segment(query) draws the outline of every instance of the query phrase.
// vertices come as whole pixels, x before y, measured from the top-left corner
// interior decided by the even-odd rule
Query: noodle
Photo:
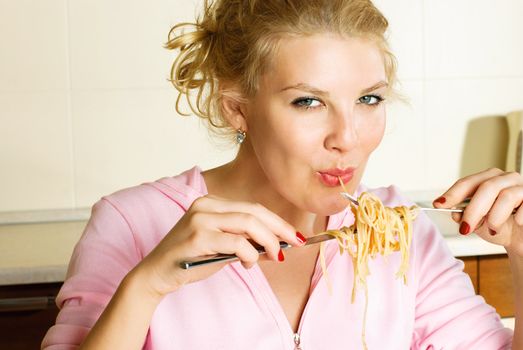
[[[368,259],[373,259],[379,254],[385,257],[397,251],[401,254],[400,266],[396,274],[396,278],[402,278],[404,283],[407,284],[407,273],[409,265],[409,254],[412,236],[412,221],[416,218],[418,211],[416,206],[409,207],[401,206],[392,208],[384,206],[378,197],[370,193],[364,192],[358,198],[359,205],[350,204],[350,208],[355,218],[354,224],[349,227],[343,227],[338,230],[330,230],[325,232],[335,237],[339,245],[340,253],[346,252],[352,257],[354,272],[354,279],[351,300],[354,304],[357,286],[363,286],[365,294],[365,304],[363,320],[362,340],[364,349],[367,349],[365,338],[365,328],[368,300],[368,291],[366,281],[369,274]],[[324,275],[328,279],[324,254],[324,248],[320,248],[320,261]],[[330,283],[326,282],[331,290]]]

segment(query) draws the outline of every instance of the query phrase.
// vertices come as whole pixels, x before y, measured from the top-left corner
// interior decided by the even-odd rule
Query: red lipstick
[[[331,187],[335,187],[340,185],[338,178],[339,176],[344,184],[348,183],[352,178],[354,174],[355,168],[348,168],[344,169],[336,168],[331,169],[323,170],[317,172],[322,183],[327,186]]]

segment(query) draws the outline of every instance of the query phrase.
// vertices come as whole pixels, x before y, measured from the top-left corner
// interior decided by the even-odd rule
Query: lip
[[[355,168],[348,168],[344,169],[336,168],[331,169],[323,170],[317,172],[319,178],[323,184],[329,187],[335,187],[340,185],[338,176],[344,184],[348,183],[352,179],[354,174]]]

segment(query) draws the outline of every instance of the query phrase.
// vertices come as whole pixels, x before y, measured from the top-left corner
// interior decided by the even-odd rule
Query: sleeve
[[[104,197],[93,206],[91,216],[82,235],[73,252],[66,279],[58,295],[56,302],[60,310],[55,325],[49,329],[40,347],[46,350],[62,350],[77,349],[99,317],[115,292],[122,279],[142,258],[136,246],[133,233],[128,223],[120,212]]]
[[[417,283],[414,330],[411,349],[415,350],[442,349],[473,349],[478,350],[511,349],[513,331],[504,327],[495,309],[486,303],[483,297],[475,294],[470,278],[463,270],[464,264],[461,260],[454,258],[443,238],[435,226],[425,214],[420,213],[420,217],[416,221],[414,235],[419,235],[416,240],[414,256],[415,275],[417,279]]]

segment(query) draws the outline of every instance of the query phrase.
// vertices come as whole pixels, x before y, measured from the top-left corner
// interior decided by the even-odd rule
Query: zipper
[[[295,333],[294,336],[294,343],[295,345],[294,350],[302,350],[301,346],[300,345],[300,337],[299,333]]]
[[[228,264],[234,273],[235,273],[244,281],[244,276],[248,276],[251,282],[245,281],[246,286],[250,288],[252,283],[253,287],[251,291],[253,296],[260,296],[260,304],[265,304],[268,310],[273,317],[281,333],[283,344],[289,344],[287,339],[289,339],[292,334],[292,343],[294,343],[294,350],[303,350],[301,346],[301,334],[304,322],[313,297],[314,297],[316,288],[310,294],[301,316],[297,331],[295,333],[290,325],[282,307],[279,303],[269,283],[260,267],[256,265],[254,266],[253,271],[245,271],[245,274],[239,270],[234,265],[238,263]],[[319,259],[316,262],[315,270],[321,269]],[[327,260],[327,269],[328,269],[333,259]],[[284,327],[288,329],[289,333],[285,332],[287,335],[283,334]],[[317,280],[316,286],[321,281]],[[317,273],[314,271],[313,276]],[[320,279],[324,276],[321,274]]]
[[[301,335],[303,324],[307,315],[308,308],[315,293],[316,288],[318,283],[319,283],[321,279],[326,277],[322,274],[318,280],[314,289],[310,294],[307,302],[304,308],[298,327],[297,332],[293,334],[294,350],[303,350],[301,346]],[[313,272],[313,277],[316,273],[316,270],[320,272],[321,267],[319,267],[320,263],[318,258],[315,268],[315,272]],[[327,260],[327,269],[328,269],[333,259]],[[288,322],[286,323],[290,326]],[[327,259],[327,255],[325,258]]]

